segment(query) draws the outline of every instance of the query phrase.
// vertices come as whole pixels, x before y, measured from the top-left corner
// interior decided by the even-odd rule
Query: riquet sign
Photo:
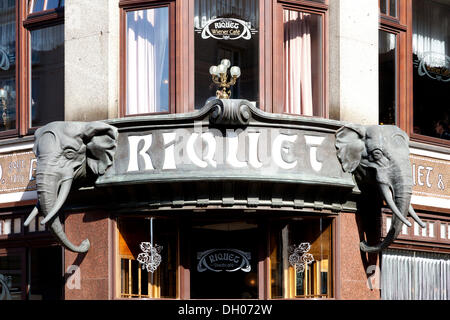
[[[253,34],[257,32],[254,28],[252,28],[250,23],[240,19],[232,18],[218,18],[208,21],[207,24],[201,29],[196,29],[196,32],[201,34],[202,39],[207,39],[211,38],[219,40],[236,40],[241,39],[246,40],[250,40]]]
[[[147,126],[133,126],[120,132],[114,164],[104,175],[97,180],[97,185],[177,181],[222,180],[264,181],[332,185],[350,188],[354,186],[351,175],[343,172],[336,155],[334,130],[321,130],[318,124],[313,130],[296,124],[285,125],[260,119],[260,121],[252,121],[250,113],[244,113],[244,125],[230,125],[230,120],[219,118],[228,125],[208,121],[208,116],[218,116],[211,106],[190,115],[190,117],[179,115],[187,121],[169,121],[162,115],[158,124],[158,117],[152,117],[154,123]],[[259,109],[251,112],[262,113]],[[139,132],[135,127],[143,127]],[[235,115],[234,121],[239,117]]]
[[[197,271],[200,272],[210,271],[217,272],[225,271],[228,272],[233,272],[241,270],[244,272],[251,272],[250,258],[251,260],[251,253],[242,251],[237,249],[212,249],[204,252],[197,253],[197,258],[199,261],[197,267]]]
[[[419,196],[441,198],[450,201],[450,162],[444,160],[434,159],[423,156],[412,155],[410,156],[413,173],[413,194]]]

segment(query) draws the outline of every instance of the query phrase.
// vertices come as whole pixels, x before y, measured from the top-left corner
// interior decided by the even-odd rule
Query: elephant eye
[[[70,150],[66,150],[64,153],[64,154],[67,159],[71,159],[75,158],[76,154],[76,152],[72,150],[68,149]]]
[[[381,150],[377,149],[376,148],[373,152],[372,150],[372,155],[375,160],[378,160],[382,158],[383,154]]]

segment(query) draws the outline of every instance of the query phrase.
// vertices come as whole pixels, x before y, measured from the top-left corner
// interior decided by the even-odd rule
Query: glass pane
[[[44,9],[45,0],[34,0],[34,2],[32,10],[33,13],[41,11],[45,10]]]
[[[290,10],[283,10],[284,26],[284,52],[285,104],[284,111],[293,114],[299,114],[311,116],[322,116],[322,52],[322,19],[320,15],[317,15]]]
[[[0,295],[3,291],[7,295],[5,288],[2,287],[7,285],[7,293],[9,291],[10,299],[15,300],[22,300],[22,282],[23,278],[22,269],[22,260],[21,256],[17,255],[9,255],[7,256],[0,256]]]
[[[450,88],[450,0],[436,1],[413,0],[413,112],[414,132],[423,135],[450,140],[450,133],[449,124],[450,110],[448,100]]]
[[[169,112],[169,106],[169,10],[167,6],[160,8],[127,12],[127,108],[126,112],[128,115],[158,112]]]
[[[380,30],[379,33],[379,120],[380,124],[396,124],[396,108],[397,104],[396,85],[396,35]]]
[[[397,0],[389,0],[389,15],[393,17],[397,17]]]
[[[257,224],[241,221],[234,221],[225,223],[209,222],[194,223],[190,237],[191,249],[191,269],[190,273],[191,299],[258,299],[258,250],[259,240]]]
[[[380,0],[380,12],[384,14],[387,14],[387,1],[389,0]]]
[[[3,1],[4,5],[0,9],[0,112],[1,116],[0,121],[0,131],[4,131],[16,128],[16,52],[16,38],[15,1]]]
[[[59,25],[31,31],[31,62],[32,66],[31,75],[31,126],[34,127],[42,126],[50,122],[60,120],[64,120],[64,25]]]
[[[270,238],[271,284],[271,291],[272,298],[293,298],[297,297],[312,298],[327,298],[332,297],[332,274],[331,269],[332,263],[331,259],[332,255],[331,238],[331,219],[326,219],[298,218],[297,221],[288,220],[272,222],[272,228]]]
[[[47,0],[46,10],[53,9],[57,8],[59,4],[59,0]]]
[[[177,293],[177,226],[172,220],[166,219],[134,218],[119,219],[119,254],[121,261],[121,297],[126,298],[177,298]],[[148,243],[146,248],[140,245],[145,242]],[[146,262],[141,264],[138,260]]]
[[[210,72],[210,68],[221,64],[222,59],[230,60],[230,66],[238,66],[241,70],[241,74],[235,85],[229,89],[230,97],[234,99],[244,99],[254,102],[258,105],[259,95],[259,0],[238,0],[234,1],[224,0],[195,0],[194,24],[195,52],[195,108],[199,109],[205,105],[208,100],[216,98],[216,91],[221,87],[214,84]],[[232,78],[228,71],[226,81]]]

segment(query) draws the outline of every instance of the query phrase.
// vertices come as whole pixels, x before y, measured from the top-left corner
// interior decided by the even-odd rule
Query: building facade
[[[3,114],[0,135],[0,297],[22,300],[62,299],[450,299],[450,139],[448,90],[450,85],[450,0],[282,0],[74,0],[0,0],[0,101]],[[374,130],[390,148],[383,159],[395,158],[407,140],[412,192],[410,203],[420,220],[410,215],[395,240],[382,250],[370,250],[376,243],[390,242],[391,230],[399,221],[388,198],[381,198],[377,184],[363,179],[342,160],[354,146],[360,147],[363,158],[382,163],[376,149],[365,147]],[[70,171],[75,177],[49,181],[55,195],[45,194],[38,175]],[[41,173],[37,168],[36,154],[57,154]],[[388,178],[398,182],[404,175],[394,168]],[[66,236],[64,247],[52,233]],[[47,208],[46,201],[60,205],[60,209]],[[56,218],[64,227],[56,233]],[[406,133],[405,137],[390,125],[395,125]]]

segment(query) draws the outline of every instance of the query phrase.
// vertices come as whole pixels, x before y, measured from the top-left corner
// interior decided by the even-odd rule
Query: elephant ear
[[[365,127],[356,125],[350,124],[339,129],[336,135],[336,142],[337,156],[345,172],[352,172],[356,170],[360,163],[362,155],[365,151],[365,144],[364,140],[366,133]]]
[[[83,134],[83,139],[85,142],[87,150],[86,151],[87,165],[94,174],[99,175],[103,175],[112,164],[117,144],[118,132],[117,128],[102,122],[96,121],[87,124],[85,131]]]

